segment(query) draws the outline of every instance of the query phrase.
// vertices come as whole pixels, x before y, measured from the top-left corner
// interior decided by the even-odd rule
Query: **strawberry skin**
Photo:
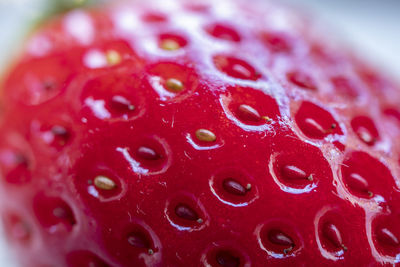
[[[91,10],[76,10],[51,20],[31,36],[21,57],[8,72],[2,87],[0,130],[1,215],[7,236],[22,266],[37,267],[210,266],[214,267],[285,266],[366,266],[395,265],[400,259],[400,182],[399,178],[400,94],[395,84],[340,47],[333,46],[334,41],[292,10],[269,3],[234,1],[153,1],[148,2],[120,3]]]

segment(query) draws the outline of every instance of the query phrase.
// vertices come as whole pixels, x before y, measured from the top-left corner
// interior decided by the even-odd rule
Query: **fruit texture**
[[[216,267],[283,266],[372,266],[398,263],[400,256],[400,184],[399,176],[400,96],[398,87],[339,45],[326,30],[316,28],[313,21],[304,18],[295,11],[268,3],[233,1],[181,1],[137,1],[114,4],[89,10],[76,10],[49,20],[30,37],[23,52],[5,77],[2,89],[0,132],[1,212],[9,241],[17,252],[21,266],[37,267],[208,266]]]

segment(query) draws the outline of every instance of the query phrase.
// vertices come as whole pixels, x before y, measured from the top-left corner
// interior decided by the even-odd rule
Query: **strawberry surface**
[[[400,186],[399,176],[400,94],[397,86],[342,47],[312,21],[301,16],[296,11],[269,3],[234,1],[152,1],[120,3],[89,10],[76,10],[50,20],[31,36],[21,56],[10,70],[3,83],[0,124],[1,213],[8,239],[17,252],[21,266],[35,267],[210,266],[214,267],[285,266],[366,266],[395,265],[400,259]]]

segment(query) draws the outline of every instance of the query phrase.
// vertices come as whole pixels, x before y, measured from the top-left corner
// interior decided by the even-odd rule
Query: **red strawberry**
[[[0,135],[1,209],[7,234],[17,252],[22,266],[83,266],[210,266],[214,267],[283,266],[373,266],[398,263],[400,256],[400,183],[399,177],[400,95],[398,89],[385,78],[342,49],[331,47],[334,41],[314,29],[312,23],[283,8],[267,3],[232,1],[210,1],[194,2],[182,1],[119,4],[90,11],[74,11],[50,21],[34,34],[21,58],[11,70],[4,83]]]

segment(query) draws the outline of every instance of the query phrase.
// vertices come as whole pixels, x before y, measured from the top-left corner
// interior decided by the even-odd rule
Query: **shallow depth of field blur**
[[[355,52],[362,57],[366,58],[375,65],[391,76],[400,81],[400,55],[399,51],[400,45],[400,14],[400,0],[276,0],[276,1],[290,3],[309,13],[314,13],[318,19],[325,22],[342,37],[346,43],[350,44]],[[32,23],[37,22],[49,5],[59,1],[65,2],[69,1],[78,3],[85,0],[0,0],[0,73],[7,67],[7,63],[17,54],[24,36],[32,26]],[[15,267],[10,254],[0,233],[0,267]]]

